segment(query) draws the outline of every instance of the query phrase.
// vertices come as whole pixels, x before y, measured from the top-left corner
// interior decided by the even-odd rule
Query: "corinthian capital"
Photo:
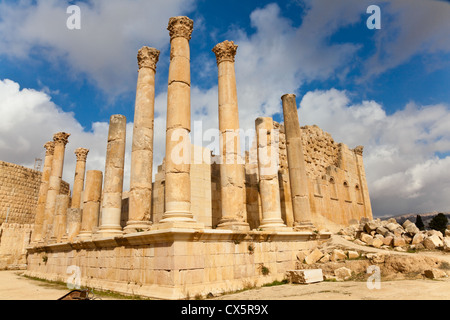
[[[192,38],[191,37],[193,31],[194,23],[192,20],[187,17],[183,16],[177,16],[179,17],[174,17],[170,18],[169,22],[168,29],[169,30],[171,39],[178,37],[183,37],[187,39],[188,41]]]
[[[235,58],[238,46],[233,43],[235,42],[232,41],[228,41],[228,40],[218,44],[214,47],[212,51],[216,54],[217,61],[217,65],[224,61],[230,61],[234,63],[235,62]]]
[[[75,154],[77,158],[77,161],[81,161],[86,162],[87,156],[89,152],[89,149],[79,148],[75,150]]]
[[[364,148],[363,146],[357,146],[353,151],[358,155],[363,156],[363,152]]]
[[[54,149],[55,143],[52,141],[48,142],[44,145],[44,147],[46,150],[46,156],[53,155],[54,153]]]
[[[159,61],[160,51],[154,48],[149,48],[151,47],[143,46],[138,52],[138,57],[137,55],[138,61],[139,69],[144,68],[150,68],[156,71],[156,65]]]
[[[68,141],[68,139],[70,136],[70,134],[64,132],[60,132],[60,133],[55,134],[53,138],[55,144],[61,143],[65,145],[67,145]]]

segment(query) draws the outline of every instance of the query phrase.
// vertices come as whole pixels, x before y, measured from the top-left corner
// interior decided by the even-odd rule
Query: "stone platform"
[[[297,232],[239,231],[208,229],[168,229],[149,231],[108,238],[70,243],[64,243],[28,248],[28,266],[26,275],[52,281],[68,282],[74,269],[78,271],[82,286],[104,290],[109,290],[121,293],[139,295],[151,298],[169,300],[192,298],[198,295],[217,294],[239,290],[251,286],[258,286],[285,278],[286,271],[294,268],[298,251],[315,247],[330,238],[330,233]]]

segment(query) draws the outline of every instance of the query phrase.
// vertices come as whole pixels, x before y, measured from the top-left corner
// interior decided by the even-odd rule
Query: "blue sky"
[[[258,116],[272,116],[281,122],[281,96],[286,93],[296,93],[301,125],[317,124],[339,141],[352,146],[365,145],[365,163],[374,212],[379,215],[429,211],[450,211],[450,22],[450,5],[447,1],[423,0],[363,1],[359,0],[214,1],[208,0],[96,0],[88,1],[26,0],[18,1],[0,0],[0,159],[32,167],[35,158],[44,156],[43,146],[58,130],[72,133],[66,154],[65,179],[69,182],[73,180],[74,159],[73,150],[79,147],[90,147],[88,169],[103,170],[108,120],[112,114],[124,114],[132,128],[137,70],[136,54],[139,48],[145,45],[161,50],[156,79],[155,168],[164,157],[164,137],[165,115],[170,40],[166,28],[170,16],[186,15],[194,20],[195,28],[191,42],[192,98],[192,121],[202,121],[204,129],[217,127],[217,67],[212,47],[225,40],[234,40],[239,47],[236,59],[240,121],[242,128],[251,129]],[[370,31],[365,24],[370,15],[365,11],[369,5],[378,5],[381,9],[382,29]],[[69,15],[66,10],[73,3],[81,8],[81,30],[70,30],[65,26]]]

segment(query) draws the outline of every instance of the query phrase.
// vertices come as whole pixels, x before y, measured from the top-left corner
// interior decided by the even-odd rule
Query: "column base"
[[[274,223],[276,222],[270,222],[264,223],[264,220],[263,223],[259,226],[258,230],[267,231],[285,231],[285,232],[294,230],[293,229],[293,228],[287,226],[282,222]]]
[[[127,225],[123,230],[124,234],[128,234],[135,233],[144,232],[150,230],[152,226],[152,222],[148,221],[129,221],[128,220]]]
[[[203,229],[205,228],[204,224],[199,223],[194,220],[192,221],[194,222],[180,221],[175,221],[161,222],[157,224],[154,224],[151,228],[151,230],[160,230],[176,228],[177,229]]]
[[[218,224],[216,229],[223,230],[245,231],[250,231],[250,227],[248,223],[246,222],[238,221],[235,220],[231,221],[225,221]]]
[[[78,237],[75,237],[74,241],[85,241],[92,240],[93,236],[93,233],[90,231],[82,231],[76,236]]]
[[[69,242],[69,239],[67,234],[66,233],[63,237],[62,235],[61,241],[62,243]]]
[[[301,222],[295,222],[293,227],[294,231],[313,231],[316,229],[312,222],[308,221],[305,221]]]
[[[111,227],[103,226],[105,227],[100,227],[98,231],[97,232],[97,238],[107,238],[119,236],[123,235],[123,232],[121,227]]]

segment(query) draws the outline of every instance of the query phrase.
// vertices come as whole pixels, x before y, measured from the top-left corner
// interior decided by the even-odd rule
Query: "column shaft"
[[[262,219],[260,228],[264,230],[287,230],[286,226],[282,220],[278,174],[279,162],[279,132],[274,130],[273,119],[265,117],[266,118],[258,118],[255,122],[258,153],[258,166],[260,191],[262,211]]]
[[[151,224],[152,192],[153,149],[154,131],[154,111],[155,89],[155,81],[156,65],[158,61],[160,52],[154,48],[144,47],[139,51],[138,57],[139,71],[137,84],[135,110],[133,138],[131,161],[130,193],[129,200],[129,218],[125,231],[128,233],[149,229]]]
[[[84,187],[85,172],[86,166],[86,161],[89,150],[83,148],[79,148],[75,150],[75,154],[77,158],[75,173],[73,189],[72,201],[71,206],[72,209],[77,209],[81,208],[82,198],[82,194]]]
[[[91,239],[94,231],[98,226],[101,201],[102,189],[103,173],[100,171],[88,171],[86,174],[86,185],[84,195],[83,213],[82,214],[81,230],[77,238],[81,240],[86,240]]]
[[[101,226],[99,230],[100,236],[107,237],[122,234],[121,219],[122,198],[124,170],[125,149],[126,139],[126,117],[122,115],[113,115],[110,120],[105,168],[104,186],[103,193],[101,211]]]
[[[237,47],[232,41],[225,41],[215,46],[213,51],[216,55],[218,68],[219,119],[221,162],[220,166],[222,217],[217,228],[222,229],[248,230],[246,203],[245,176],[245,171],[244,162],[240,154],[241,153],[239,128],[239,119],[237,93],[235,71],[235,58]]]
[[[302,142],[301,130],[298,115],[296,100],[296,96],[292,94],[282,96],[287,152],[290,182],[294,219],[294,228],[299,230],[304,229],[308,230],[313,228],[311,220],[311,212],[309,199],[308,184]]]
[[[53,222],[52,235],[50,238],[49,243],[61,243],[61,241],[66,232],[67,211],[69,207],[70,197],[67,195],[59,195],[56,197],[55,216]]]
[[[34,228],[32,240],[33,244],[42,240],[42,232],[45,214],[45,208],[48,189],[49,181],[51,173],[52,164],[54,151],[54,142],[52,141],[45,144],[44,147],[46,149],[46,153],[39,192],[37,205],[36,212]]]
[[[45,213],[43,227],[43,237],[42,241],[46,242],[52,234],[51,230],[53,227],[53,221],[55,216],[56,200],[57,197],[60,193],[62,178],[64,162],[65,152],[65,147],[68,142],[69,134],[61,132],[54,135],[54,153],[52,161],[52,167],[50,176],[49,181],[45,207]]]
[[[193,21],[186,17],[175,17],[170,19],[168,28],[171,38],[171,56],[169,74],[167,113],[165,174],[165,211],[159,225],[154,228],[183,227],[202,227],[194,219],[191,209],[191,200],[190,177],[191,145],[189,135],[191,129],[190,102],[190,50],[189,43],[193,29]]]

